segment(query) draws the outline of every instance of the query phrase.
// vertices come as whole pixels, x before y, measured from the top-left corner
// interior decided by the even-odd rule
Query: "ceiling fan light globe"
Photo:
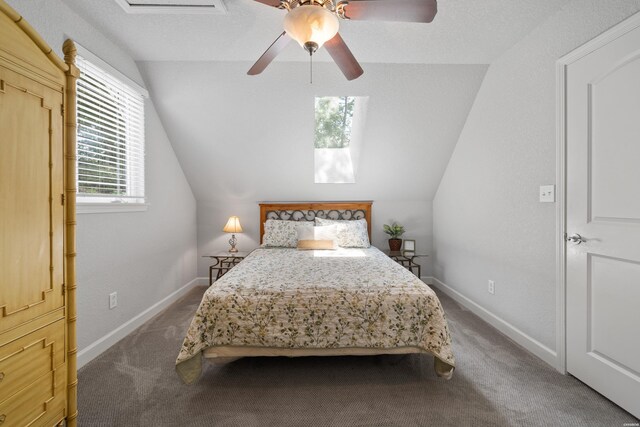
[[[317,44],[318,49],[327,41],[333,38],[337,33],[339,29],[339,21],[336,15],[324,7],[311,5],[294,7],[285,17],[284,22],[284,29],[290,37],[297,41],[301,47],[306,49],[305,44],[311,42]]]

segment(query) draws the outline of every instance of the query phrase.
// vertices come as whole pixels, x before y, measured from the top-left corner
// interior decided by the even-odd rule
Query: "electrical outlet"
[[[494,293],[495,295],[495,282],[493,280],[489,280],[488,283],[488,292],[493,295]]]
[[[116,306],[117,308],[117,292],[112,292],[114,293],[109,294],[109,309],[114,309]]]

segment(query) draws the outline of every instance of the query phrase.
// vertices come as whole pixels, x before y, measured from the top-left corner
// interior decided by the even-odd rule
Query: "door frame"
[[[587,55],[640,26],[640,11],[631,16],[562,57],[556,61],[556,112],[557,116],[556,127],[556,178],[557,182],[556,195],[556,280],[556,369],[562,373],[567,374],[566,349],[566,303],[566,220],[567,216],[566,207],[566,156],[566,131],[566,116],[567,101],[566,94],[568,66]]]

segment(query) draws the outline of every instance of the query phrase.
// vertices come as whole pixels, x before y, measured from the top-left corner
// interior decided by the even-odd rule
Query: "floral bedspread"
[[[413,347],[435,356],[436,368],[438,364],[451,374],[455,363],[451,348],[451,340],[443,309],[435,293],[422,281],[374,247],[366,249],[341,249],[337,251],[299,251],[295,249],[257,249],[207,290],[189,328],[176,362],[176,370],[186,384],[195,381],[201,373],[201,352],[207,348],[218,346],[265,347],[290,349],[309,348],[367,348],[384,349],[404,347]]]

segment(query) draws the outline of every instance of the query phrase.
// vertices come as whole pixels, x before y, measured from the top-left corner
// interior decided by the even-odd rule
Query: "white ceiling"
[[[470,64],[488,64],[513,45],[550,15],[566,4],[570,0],[440,0],[438,4],[439,12],[432,24],[342,21],[341,34],[359,61],[365,63]],[[128,14],[113,0],[62,0],[66,4],[132,54],[134,60],[157,61],[255,61],[279,34],[282,30],[282,18],[285,12],[250,0],[224,0],[228,11],[226,15],[179,15]],[[277,60],[294,61],[308,61],[306,53],[293,42]],[[330,60],[326,52],[321,52],[316,60]]]

